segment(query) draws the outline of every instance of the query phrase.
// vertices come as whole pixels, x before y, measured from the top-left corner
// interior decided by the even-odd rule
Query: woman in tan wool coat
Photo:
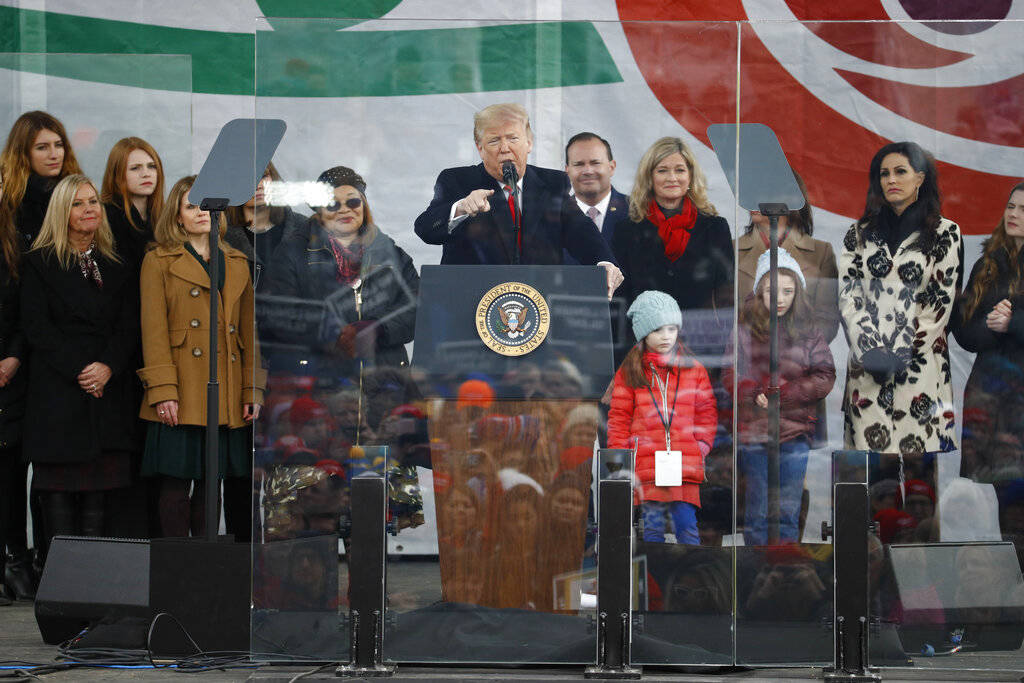
[[[208,377],[210,283],[208,243],[211,215],[190,202],[187,195],[196,177],[190,176],[176,182],[155,228],[156,247],[146,254],[141,268],[141,312],[144,367],[138,371],[145,390],[140,416],[149,422],[142,469],[144,475],[161,475],[159,508],[162,531],[166,536],[187,536],[190,528],[197,535],[204,520],[203,499],[198,483],[202,476],[205,450],[206,396]],[[220,275],[218,364],[220,437],[218,450],[221,476],[243,476],[249,471],[251,456],[250,431],[244,428],[258,416],[266,374],[257,361],[260,357],[254,330],[254,294],[245,255],[222,242]],[[197,495],[188,495],[194,481]]]

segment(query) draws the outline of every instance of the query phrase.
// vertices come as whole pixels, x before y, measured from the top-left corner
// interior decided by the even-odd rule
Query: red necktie
[[[517,213],[516,209],[515,196],[510,185],[505,185],[503,189],[508,195],[507,199],[514,226],[517,224]],[[522,252],[522,231],[518,230],[517,249],[521,255]]]

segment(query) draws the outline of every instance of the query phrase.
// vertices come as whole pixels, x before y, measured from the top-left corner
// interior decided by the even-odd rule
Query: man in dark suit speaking
[[[525,163],[534,143],[527,110],[517,104],[495,104],[477,112],[474,117],[474,140],[483,163],[473,166],[446,169],[439,174],[431,203],[415,222],[415,231],[426,243],[443,245],[442,264],[504,265],[518,263],[532,265],[559,265],[563,263],[563,247],[580,264],[601,265],[606,269],[609,295],[622,283],[622,277],[610,249],[590,221],[567,194],[568,176],[562,171],[539,168]],[[507,161],[515,167],[516,191],[507,180],[502,168]]]

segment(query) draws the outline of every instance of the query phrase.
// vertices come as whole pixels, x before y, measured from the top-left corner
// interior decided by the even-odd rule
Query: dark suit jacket
[[[431,203],[415,222],[415,231],[426,243],[443,245],[442,264],[481,265],[512,264],[516,242],[513,221],[500,184],[485,171],[483,163],[476,166],[445,169],[438,177]],[[580,263],[590,265],[603,261],[615,262],[608,244],[594,230],[592,221],[580,212],[575,202],[567,196],[568,180],[565,172],[528,166],[523,181],[522,212],[523,224],[521,264],[534,265],[558,265],[563,263],[563,247]],[[490,198],[491,210],[465,219],[449,234],[448,227],[452,205],[475,189],[493,189],[496,193]]]
[[[629,222],[629,201],[627,196],[619,192],[612,187],[607,212],[600,231],[601,237],[611,249],[615,232],[618,225]],[[579,263],[566,250],[563,255],[565,265],[578,265]],[[572,196],[569,201],[576,201]]]

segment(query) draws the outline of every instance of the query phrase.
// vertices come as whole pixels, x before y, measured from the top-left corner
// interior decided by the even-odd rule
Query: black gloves
[[[884,384],[888,378],[905,370],[907,364],[891,350],[883,347],[878,347],[865,352],[862,357],[861,363],[865,371],[871,375],[877,384]]]

